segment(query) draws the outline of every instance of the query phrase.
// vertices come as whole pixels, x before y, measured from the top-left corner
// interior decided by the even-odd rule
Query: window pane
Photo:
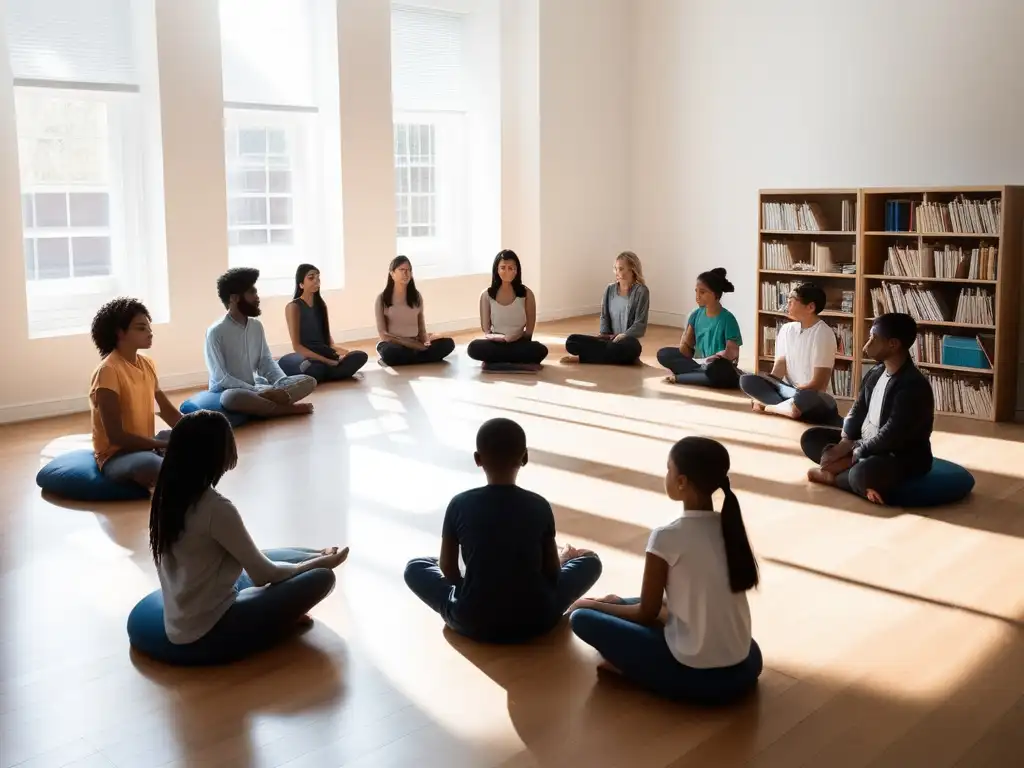
[[[76,237],[71,239],[74,273],[76,277],[99,276],[111,275],[111,245],[109,237]]]
[[[238,244],[243,246],[250,245],[264,245],[268,243],[267,234],[267,230],[263,229],[254,229],[250,230],[238,230]]]
[[[270,224],[275,225],[292,225],[292,200],[289,198],[269,198]]]
[[[270,232],[270,242],[273,244],[293,244],[294,240],[294,233],[292,229],[272,229]]]
[[[396,180],[396,191],[400,194],[407,194],[409,191],[409,171],[405,168],[396,168],[395,174]]]
[[[32,88],[15,88],[20,167],[23,191],[45,185],[91,184],[99,186],[110,184],[109,139],[107,105],[99,101],[49,95]]]
[[[69,193],[69,202],[71,227],[109,227],[109,196],[105,193]]]
[[[67,195],[63,193],[36,193],[35,198],[36,227],[68,227]]]
[[[427,237],[432,236],[432,228],[427,226],[412,226],[411,229],[411,237]]]
[[[34,280],[36,277],[34,240],[26,237],[23,241],[24,249],[26,276],[27,280]]]
[[[267,151],[267,135],[265,129],[241,129],[239,132],[239,155],[265,155]]]
[[[22,196],[23,222],[23,228],[32,228],[33,224],[32,195],[24,194]]]
[[[285,132],[281,130],[268,130],[268,154],[272,154],[283,155],[288,153],[287,141]]]
[[[266,173],[262,168],[259,170],[237,170],[228,174],[229,192],[234,193],[266,193]]]
[[[271,170],[269,173],[269,192],[274,193],[290,193],[292,190],[292,183],[291,172],[288,170]]]
[[[420,151],[420,134],[417,126],[411,126],[409,141],[409,149],[408,151],[409,155],[414,157],[418,155]]]
[[[266,199],[262,197],[256,198],[234,198],[229,200],[229,225],[267,225]]]
[[[396,155],[406,155],[408,152],[407,126],[404,124],[399,124],[395,126],[395,151]]]
[[[41,238],[36,240],[38,279],[57,279],[70,277],[69,238]]]
[[[406,197],[399,197],[396,214],[397,214],[397,222],[400,226],[409,224],[409,199]]]
[[[429,198],[422,196],[414,196],[412,199],[412,222],[417,223],[430,223],[429,214]]]

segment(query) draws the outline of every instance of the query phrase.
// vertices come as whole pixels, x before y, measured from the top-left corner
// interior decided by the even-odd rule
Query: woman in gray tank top
[[[293,352],[282,357],[278,364],[288,376],[303,374],[311,376],[319,382],[349,379],[368,361],[368,354],[358,350],[349,351],[335,344],[330,333],[329,319],[326,305],[320,293],[320,271],[312,264],[302,264],[297,269],[295,279],[296,286],[293,301],[286,306],[285,313]]]
[[[474,340],[468,345],[467,354],[471,358],[482,362],[484,371],[539,371],[548,351],[546,346],[532,338],[536,320],[536,304],[534,294],[523,284],[520,260],[514,251],[502,250],[496,255],[492,267],[491,286],[480,294],[480,320],[484,338]]]

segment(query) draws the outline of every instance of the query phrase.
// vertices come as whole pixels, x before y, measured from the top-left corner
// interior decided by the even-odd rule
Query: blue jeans
[[[271,585],[245,592],[255,585],[244,571],[233,586],[238,594],[234,603],[212,629],[200,639],[188,644],[175,644],[168,639],[165,631],[162,593],[158,589],[138,603],[128,617],[127,632],[132,646],[149,657],[171,665],[192,666],[227,664],[271,647],[289,636],[303,616],[331,593],[337,579],[331,569],[316,568]],[[287,548],[264,551],[268,558],[277,562],[299,563],[317,556],[320,551],[300,548]]]
[[[673,373],[677,384],[700,386],[722,389],[736,389],[739,385],[739,373],[735,364],[723,358],[717,358],[709,363],[699,364],[691,357],[686,356],[676,347],[666,347],[658,350],[657,355],[658,362]]]
[[[287,376],[307,375],[313,377],[318,383],[345,380],[350,378],[364,366],[368,360],[368,354],[360,350],[353,350],[339,360],[338,365],[332,366],[316,360],[309,360],[297,353],[290,353],[281,357],[278,364]]]
[[[163,456],[152,449],[143,451],[119,452],[105,462],[101,471],[103,475],[115,482],[124,484],[135,483],[149,489],[155,484],[162,466]],[[170,430],[162,430],[154,438],[160,440],[168,440],[170,436]]]
[[[553,629],[567,609],[596,583],[602,573],[602,563],[596,554],[588,554],[568,561],[562,565],[555,591],[555,612],[538,626],[523,627],[521,631],[496,633],[472,626],[463,616],[460,622],[454,616],[457,600],[455,587],[442,573],[437,558],[428,557],[412,559],[407,565],[404,576],[407,585],[422,601],[442,616],[449,627],[460,634],[483,642],[502,643],[524,642]]]
[[[793,404],[801,413],[797,421],[830,426],[842,426],[842,419],[839,414],[835,399],[827,393],[815,390],[800,390],[782,381],[757,374],[745,374],[740,377],[739,385],[743,392],[753,399],[765,405],[772,406],[791,400]]]
[[[664,698],[701,705],[717,705],[730,703],[742,697],[755,687],[763,668],[761,652],[756,642],[752,641],[748,658],[734,666],[717,668],[694,668],[683,665],[673,656],[666,643],[663,625],[645,626],[590,609],[578,609],[571,614],[570,621],[573,632],[582,640],[596,649],[604,659],[619,670],[625,679]],[[636,603],[639,598],[632,598],[623,602]]]

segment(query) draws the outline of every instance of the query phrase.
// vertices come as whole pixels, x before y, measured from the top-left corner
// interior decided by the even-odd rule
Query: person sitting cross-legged
[[[554,514],[548,500],[515,484],[518,473],[528,460],[525,434],[519,423],[500,417],[485,422],[477,431],[475,460],[487,477],[487,485],[458,494],[449,503],[443,522],[440,558],[427,557],[410,560],[405,571],[405,583],[426,604],[441,615],[448,626],[457,633],[482,642],[514,643],[527,641],[554,629],[569,606],[595,584],[603,569],[597,554],[569,546],[560,552],[556,543]],[[465,563],[465,573],[459,572],[460,549]]]
[[[440,363],[455,350],[455,342],[451,337],[430,335],[426,329],[423,297],[416,286],[410,261],[405,255],[399,255],[390,262],[384,290],[376,298],[374,307],[377,328],[380,340],[376,347],[381,364],[391,367],[423,364]]]
[[[875,319],[863,353],[879,363],[866,374],[858,396],[841,429],[818,427],[807,430],[800,440],[804,454],[818,465],[807,472],[809,480],[847,490],[878,504],[885,504],[888,493],[901,483],[927,474],[932,466],[931,436],[934,418],[934,394],[930,384],[910,356],[910,350],[917,341],[917,323],[909,314],[889,313]]]
[[[334,343],[331,333],[327,305],[321,295],[320,272],[313,264],[301,264],[297,269],[295,279],[296,285],[293,301],[286,305],[285,314],[293,351],[279,359],[279,366],[286,375],[310,375],[319,382],[349,380],[368,361],[368,354],[359,350],[348,350]]]
[[[256,286],[260,271],[252,268],[232,268],[219,277],[217,285],[218,294],[228,313],[207,330],[205,353],[210,392],[221,394],[221,403],[224,409],[266,418],[311,413],[313,404],[299,402],[312,393],[317,383],[315,378],[305,374],[286,376],[271,354],[262,324],[256,318],[261,314],[259,297]]]
[[[787,314],[791,321],[779,329],[776,341],[776,356],[771,374],[745,374],[740,377],[739,387],[752,399],[753,410],[810,423],[837,426],[842,423],[835,400],[827,391],[831,377],[837,348],[836,336],[831,327],[819,317],[826,304],[826,292],[813,283],[803,283],[793,290],[788,299]]]
[[[149,311],[141,302],[130,298],[118,298],[103,304],[94,317],[91,330],[93,340],[103,359],[93,373],[89,396],[94,454],[101,473],[115,482],[136,484],[148,489],[155,487],[170,431],[155,432],[154,400],[159,408],[161,418],[172,428],[182,416],[160,388],[155,364],[151,358],[139,353],[152,347],[153,335]]]

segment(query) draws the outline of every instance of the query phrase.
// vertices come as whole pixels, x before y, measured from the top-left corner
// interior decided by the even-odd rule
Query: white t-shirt
[[[732,666],[747,658],[751,645],[751,618],[746,592],[733,593],[730,587],[720,515],[713,511],[686,511],[682,517],[670,524],[653,530],[646,551],[664,559],[670,566],[666,588],[668,615],[665,630],[665,639],[672,654],[680,663],[693,668],[714,668]]]
[[[888,372],[884,372],[877,382],[872,392],[867,415],[861,429],[861,438],[866,440],[874,437],[879,432],[881,425],[882,406],[888,384],[892,378]]]
[[[812,326],[806,329],[798,322],[787,323],[779,329],[776,341],[776,358],[785,358],[787,382],[796,387],[806,386],[813,378],[815,368],[833,368],[837,347],[836,337],[830,326],[824,320],[820,320]]]

